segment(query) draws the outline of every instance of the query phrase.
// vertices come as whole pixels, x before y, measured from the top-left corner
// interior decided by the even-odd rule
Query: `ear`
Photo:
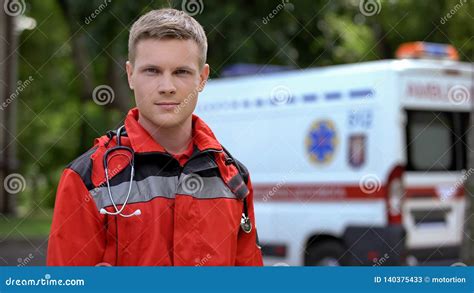
[[[210,72],[210,66],[207,64],[205,64],[202,69],[200,75],[200,83],[198,89],[200,93],[204,88],[207,82]]]
[[[126,62],[126,67],[127,77],[130,89],[132,90],[134,89],[133,85],[133,81],[132,77],[133,73],[133,64],[129,61]]]

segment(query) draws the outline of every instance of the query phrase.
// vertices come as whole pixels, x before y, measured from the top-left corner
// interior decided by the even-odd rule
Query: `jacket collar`
[[[138,108],[133,108],[128,113],[125,120],[125,128],[130,141],[131,146],[136,153],[140,153],[159,152],[166,153],[166,149],[153,139],[153,137],[138,123],[139,112]],[[222,147],[209,127],[197,116],[193,114],[192,119],[193,131],[192,129],[193,143],[200,152],[210,149],[214,149],[222,152]]]

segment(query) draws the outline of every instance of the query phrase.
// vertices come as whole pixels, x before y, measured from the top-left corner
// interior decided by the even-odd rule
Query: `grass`
[[[38,238],[47,237],[49,233],[52,219],[52,211],[41,211],[37,213],[31,213],[24,217],[12,217],[0,216],[0,239],[5,238],[13,239],[34,238]]]

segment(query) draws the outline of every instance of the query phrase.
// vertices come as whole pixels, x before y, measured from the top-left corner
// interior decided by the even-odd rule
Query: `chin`
[[[156,114],[160,116],[159,118],[155,117],[151,121],[157,126],[161,128],[171,128],[176,127],[183,124],[186,120],[186,118],[181,117],[175,114]]]

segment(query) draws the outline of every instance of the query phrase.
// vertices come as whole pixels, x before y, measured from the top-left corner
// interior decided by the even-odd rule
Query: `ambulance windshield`
[[[407,110],[407,117],[406,135],[407,167],[407,171],[452,171],[465,169],[467,165],[467,135],[469,120],[469,113],[430,111],[419,111]]]

